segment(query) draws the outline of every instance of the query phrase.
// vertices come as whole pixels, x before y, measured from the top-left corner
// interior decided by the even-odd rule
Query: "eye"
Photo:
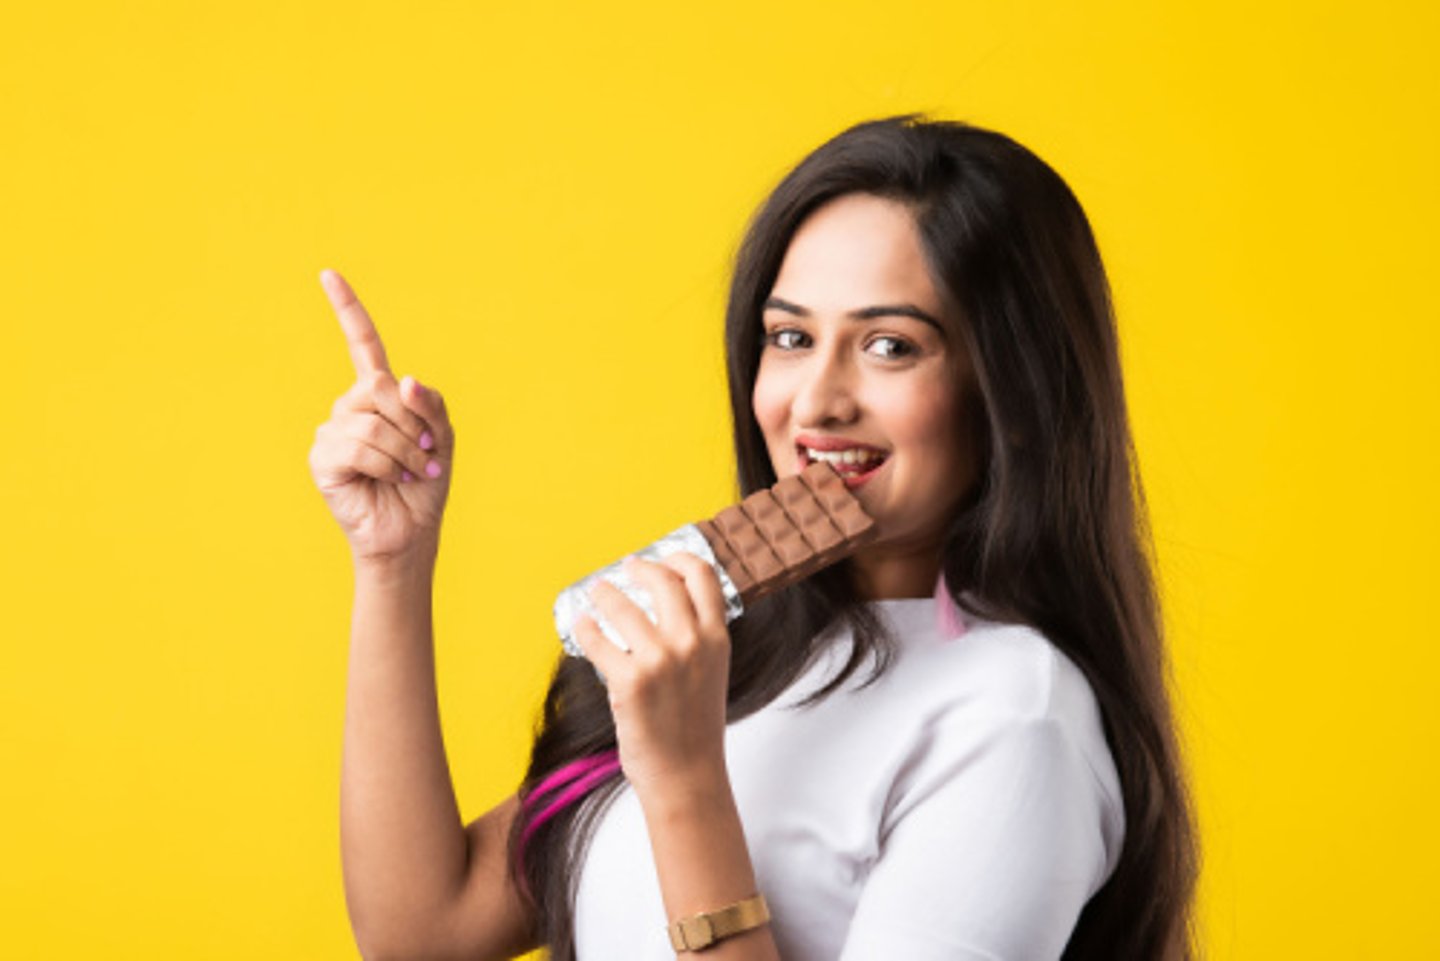
[[[869,346],[877,344],[887,344],[891,346],[886,350],[881,351],[881,355],[886,359],[901,359],[912,355],[917,352],[915,346],[902,338],[886,335],[882,335],[871,340]]]
[[[804,332],[791,328],[781,328],[765,333],[762,338],[762,343],[767,346],[773,346],[783,350],[789,350],[802,345],[796,342],[798,338],[806,338]]]

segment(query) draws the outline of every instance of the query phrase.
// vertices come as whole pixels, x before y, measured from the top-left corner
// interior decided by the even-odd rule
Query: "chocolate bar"
[[[633,553],[654,562],[677,551],[689,551],[713,565],[726,603],[726,622],[739,617],[747,605],[846,557],[877,535],[875,524],[830,465],[819,461],[709,518],[680,528]],[[617,646],[628,649],[623,639],[594,608],[587,593],[593,581],[602,578],[612,583],[655,620],[654,605],[646,592],[630,580],[619,561],[595,572],[561,591],[554,605],[555,625],[568,654],[584,656],[573,636],[573,623],[582,612],[594,616],[603,633]]]
[[[790,585],[849,555],[874,535],[874,523],[845,485],[843,480],[828,464],[818,462],[764,490],[758,491],[697,525],[739,593],[743,605],[748,605],[766,595]]]

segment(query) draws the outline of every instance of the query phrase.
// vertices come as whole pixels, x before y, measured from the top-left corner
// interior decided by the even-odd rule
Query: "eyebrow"
[[[848,312],[844,316],[848,319],[860,321],[889,316],[903,316],[919,320],[930,325],[943,334],[945,330],[938,320],[926,312],[911,304],[873,305]],[[808,309],[771,295],[764,304],[761,311],[776,309],[802,317],[808,317],[812,314]]]

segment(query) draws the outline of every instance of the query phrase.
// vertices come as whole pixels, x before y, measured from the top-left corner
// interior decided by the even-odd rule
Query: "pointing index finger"
[[[370,317],[350,286],[338,272],[328,269],[320,273],[320,282],[339,320],[357,372],[362,375],[373,371],[389,371],[388,359],[377,331]]]

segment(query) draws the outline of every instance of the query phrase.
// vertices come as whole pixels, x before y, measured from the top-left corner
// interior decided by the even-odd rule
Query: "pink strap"
[[[938,578],[935,591],[937,630],[942,639],[957,639],[966,632],[967,626],[964,614],[955,602],[950,592],[942,570]]]
[[[516,854],[517,865],[523,865],[525,848],[534,832],[557,813],[580,798],[619,770],[618,750],[613,749],[572,761],[546,776],[524,799],[520,816],[528,819],[523,830]],[[568,785],[539,814],[533,814],[531,810],[540,803],[543,796],[568,783]],[[522,871],[521,880],[527,898],[530,894]]]
[[[566,764],[547,775],[524,799],[523,807],[534,807],[544,795],[573,780],[587,773],[596,767],[610,762],[618,756],[616,750],[612,749],[597,754],[581,758]]]
[[[584,796],[594,787],[620,770],[620,764],[617,758],[611,762],[599,765],[566,788],[543,810],[528,823],[522,835],[522,844],[542,825],[566,806]]]

